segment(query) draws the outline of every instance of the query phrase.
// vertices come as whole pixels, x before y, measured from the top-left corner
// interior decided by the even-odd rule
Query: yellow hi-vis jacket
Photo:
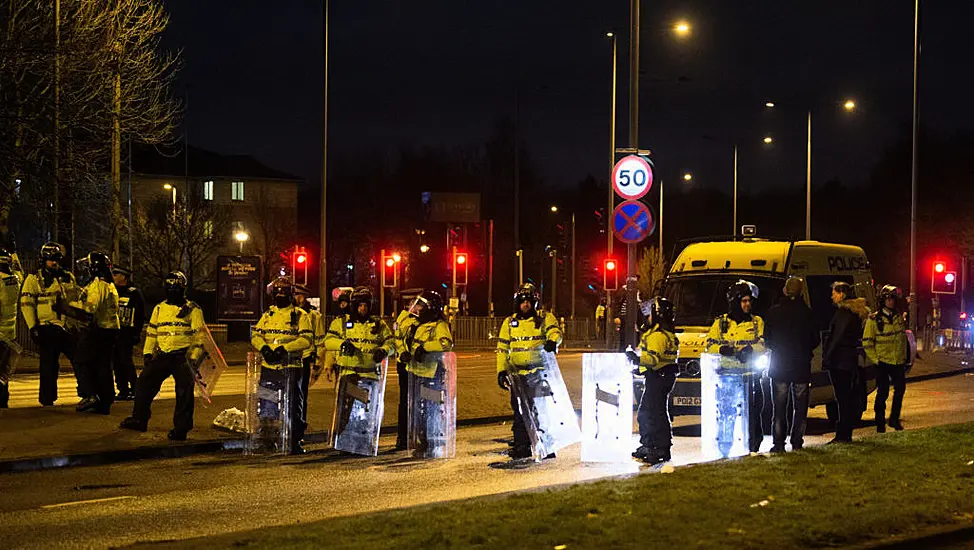
[[[497,372],[508,372],[516,374],[528,374],[543,368],[543,361],[541,355],[545,341],[551,340],[560,345],[563,338],[562,332],[554,315],[550,313],[540,313],[534,317],[524,319],[514,315],[508,317],[503,321],[498,338],[497,351]]]
[[[420,325],[417,318],[409,314],[408,310],[403,310],[398,316],[395,322],[393,329],[395,333],[395,343],[398,354],[407,351],[411,352],[410,346],[407,345],[406,340],[409,335]]]
[[[205,335],[205,323],[202,311],[198,305],[191,301],[187,301],[182,305],[174,305],[164,302],[157,304],[153,310],[146,331],[146,337],[143,351],[143,355],[153,355],[157,349],[163,353],[171,353],[182,350],[188,350],[188,359],[197,359],[202,352]]]
[[[668,365],[676,363],[679,355],[679,341],[674,333],[662,329],[657,325],[642,335],[640,343],[640,364],[638,369],[640,374],[644,374],[650,370],[659,370]]]
[[[373,352],[379,348],[384,349],[389,357],[396,355],[395,340],[391,330],[386,323],[377,317],[371,316],[366,322],[354,321],[346,314],[333,320],[326,334],[325,347],[327,351],[336,353],[336,362],[340,369],[340,376],[352,374],[357,374],[365,378],[379,379],[378,365],[372,361]],[[358,350],[355,354],[348,356],[340,353],[341,344],[346,340],[353,344]]]
[[[906,331],[906,322],[903,316],[883,308],[882,310],[871,315],[867,320],[865,324],[862,340],[863,347],[867,357],[872,363],[883,363],[893,365],[904,365],[909,362],[908,353],[909,346]]]
[[[305,312],[308,319],[312,332],[310,339],[312,345],[305,349],[302,355],[302,359],[318,354],[318,343],[323,341],[323,317],[319,310],[315,308],[306,309],[298,308]]]
[[[451,331],[447,322],[443,319],[422,324],[412,324],[412,333],[405,336],[401,344],[403,347],[397,349],[401,352],[406,351],[413,355],[413,359],[406,365],[406,370],[417,376],[425,378],[434,378],[438,366],[438,362],[425,357],[423,362],[417,361],[415,355],[420,346],[427,352],[447,352],[452,351],[454,344]]]
[[[22,288],[20,301],[22,314],[29,330],[36,325],[46,325],[51,324],[65,327],[64,316],[53,308],[59,295],[67,303],[71,294],[77,295],[78,290],[74,275],[67,271],[63,271],[60,277],[54,277],[50,280],[50,284],[45,284],[43,269],[27,276]]]
[[[764,334],[765,330],[764,320],[759,316],[752,315],[751,320],[738,323],[725,314],[715,320],[707,336],[706,345],[708,353],[717,354],[722,346],[728,345],[739,351],[750,345],[755,355],[765,352]],[[724,357],[721,362],[722,366],[742,366],[735,359]]]
[[[12,341],[16,339],[18,306],[23,275],[19,262],[15,259],[12,263],[12,274],[3,274],[0,278],[0,338]]]
[[[113,283],[99,279],[95,279],[84,288],[81,294],[80,301],[69,304],[83,310],[92,316],[92,323],[88,328],[112,329],[116,330],[120,328],[120,323],[118,314],[119,306],[119,296]]]
[[[259,352],[265,345],[275,350],[282,345],[289,354],[289,360],[282,364],[269,364],[262,359],[262,367],[277,370],[285,368],[302,368],[300,358],[304,351],[312,346],[313,338],[313,332],[310,322],[310,318],[302,309],[291,306],[280,308],[272,305],[262,316],[257,325],[253,328],[251,344]]]

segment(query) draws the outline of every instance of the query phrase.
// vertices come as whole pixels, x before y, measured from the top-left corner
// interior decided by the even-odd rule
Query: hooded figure
[[[829,372],[838,409],[838,418],[836,422],[836,434],[832,442],[851,442],[853,430],[861,415],[861,408],[858,402],[856,388],[859,381],[859,349],[863,332],[863,326],[869,315],[869,310],[864,299],[854,297],[853,287],[848,282],[838,281],[832,284],[832,300],[836,307],[836,311],[830,323],[829,334],[823,347],[823,368]]]

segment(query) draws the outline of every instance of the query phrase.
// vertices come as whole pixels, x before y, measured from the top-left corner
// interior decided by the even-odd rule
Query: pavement
[[[213,419],[223,410],[234,407],[244,409],[244,371],[241,358],[235,357],[232,345],[227,356],[230,367],[218,383],[212,404],[197,398],[194,429],[185,443],[172,443],[165,437],[172,426],[171,419],[175,403],[172,379],[167,380],[152,407],[153,416],[146,433],[118,429],[118,424],[131,413],[132,402],[117,402],[108,416],[74,412],[77,400],[74,377],[64,372],[59,379],[59,400],[55,407],[40,407],[37,402],[38,375],[33,373],[15,374],[10,383],[10,409],[0,411],[0,473],[60,467],[116,463],[142,459],[186,456],[241,448],[242,435],[213,428]],[[492,351],[458,353],[458,425],[463,426],[481,425],[510,418],[508,395],[496,387],[495,356]],[[309,392],[309,442],[324,442],[331,425],[335,398],[334,386],[322,378]],[[916,364],[909,377],[914,381],[966,372],[974,361],[962,355],[931,354]],[[581,403],[581,352],[559,353],[559,360],[573,403]],[[394,369],[390,368],[383,425],[385,433],[391,433],[397,423],[398,379]],[[697,424],[697,417],[677,417],[675,426]]]
[[[392,451],[393,437],[382,437],[378,458],[341,456],[322,445],[311,445],[312,453],[297,457],[251,457],[232,452],[76,468],[64,468],[0,475],[3,492],[0,507],[0,548],[114,548],[141,543],[154,543],[346,516],[425,504],[529,490],[538,490],[617,476],[650,474],[656,471],[626,458],[617,463],[590,464],[580,462],[578,445],[567,448],[557,458],[522,470],[498,470],[487,466],[502,459],[507,446],[497,440],[511,434],[508,424],[495,423],[459,429],[456,459],[420,461]],[[919,381],[910,385],[902,413],[907,430],[974,420],[974,374]],[[674,440],[673,463],[676,467],[701,461],[700,440],[678,428]],[[806,446],[821,445],[831,438],[823,408],[812,410]],[[868,425],[856,430],[855,438],[884,437]],[[767,460],[764,454],[738,460]],[[761,449],[766,452],[771,443],[767,436]]]

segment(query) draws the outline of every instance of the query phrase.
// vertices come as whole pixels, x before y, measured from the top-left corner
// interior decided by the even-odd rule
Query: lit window
[[[232,201],[244,201],[244,181],[232,181]]]
[[[211,181],[203,181],[203,196],[204,200],[210,201],[214,200],[214,181],[210,180]]]
[[[208,239],[212,238],[213,234],[214,226],[212,220],[206,220],[204,223],[204,238]],[[212,200],[211,198],[206,200]]]

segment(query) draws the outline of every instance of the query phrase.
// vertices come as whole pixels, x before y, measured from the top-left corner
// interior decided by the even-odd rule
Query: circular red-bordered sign
[[[624,201],[615,208],[612,219],[613,232],[617,239],[625,243],[631,244],[640,242],[653,233],[656,226],[654,217],[648,206],[639,201]]]
[[[653,183],[653,175],[652,168],[646,160],[636,155],[629,155],[619,160],[613,169],[612,178],[613,187],[617,195],[626,200],[633,200],[641,198],[649,192]]]

